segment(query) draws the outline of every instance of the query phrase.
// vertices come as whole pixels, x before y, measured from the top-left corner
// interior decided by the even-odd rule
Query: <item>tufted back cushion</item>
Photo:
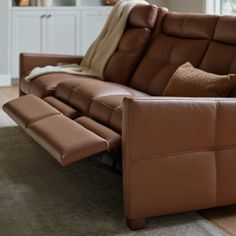
[[[171,77],[177,68],[188,61],[196,67],[199,67],[214,34],[216,23],[217,25],[218,16],[208,15],[192,14],[170,13],[166,12],[162,19],[161,26],[157,25],[158,29],[158,33],[155,33],[147,51],[137,69],[135,72],[130,84],[133,88],[155,96],[161,95]]]
[[[214,37],[204,57],[200,66],[201,69],[218,74],[230,74],[228,73],[236,74],[236,35],[235,31],[236,27],[236,17],[232,16],[220,16],[218,22],[215,29]]]
[[[150,40],[152,31],[155,25],[158,12],[158,8],[154,5],[136,5],[132,10],[128,19],[127,26],[116,51],[109,60],[106,66],[104,76],[105,80],[122,84],[128,84],[130,79],[142,57],[145,49]]]

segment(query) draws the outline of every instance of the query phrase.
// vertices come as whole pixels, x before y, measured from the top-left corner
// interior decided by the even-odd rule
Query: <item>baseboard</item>
[[[0,87],[5,86],[11,86],[11,76],[8,74],[4,75],[6,74],[0,74]]]

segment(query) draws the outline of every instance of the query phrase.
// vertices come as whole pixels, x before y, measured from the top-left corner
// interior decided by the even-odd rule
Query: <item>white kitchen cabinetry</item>
[[[36,10],[29,11],[29,10],[17,10],[12,12],[12,51],[11,55],[12,59],[12,77],[18,77],[19,65],[19,55],[21,52],[42,53],[72,54],[73,55],[77,54],[77,30],[79,22],[77,12],[69,10],[68,11],[62,10],[50,10],[46,11]]]
[[[102,29],[112,8],[104,6],[97,6],[95,7],[54,7],[50,8],[38,7],[31,7],[27,8],[13,7],[11,12],[12,16],[11,37],[11,76],[14,78],[18,78],[19,74],[19,55],[21,52],[40,53],[65,54],[68,55],[83,55]]]
[[[48,11],[47,15],[46,34],[46,48],[45,48],[47,53],[60,54],[67,54],[74,55],[78,53],[78,49],[77,45],[78,39],[78,34],[77,36],[78,31],[77,28],[79,28],[79,19],[76,11],[75,11],[53,10],[55,11]]]
[[[99,10],[82,10],[81,15],[81,28],[80,32],[81,36],[81,53],[84,54],[87,50],[88,48],[91,44],[96,38],[99,34],[107,19],[111,10],[106,9],[103,9]]]
[[[17,77],[19,68],[19,52],[27,52],[38,53],[42,52],[42,31],[44,22],[42,17],[45,13],[42,11],[33,12],[23,11],[12,12],[12,19],[11,50],[11,73],[12,77]]]

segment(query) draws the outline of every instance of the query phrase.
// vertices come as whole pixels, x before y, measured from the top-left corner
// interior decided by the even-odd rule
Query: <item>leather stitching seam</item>
[[[31,127],[38,122],[39,122],[50,117],[60,115],[64,115],[60,112],[56,113],[53,113],[49,115],[46,115],[42,117],[38,120],[38,119],[34,121],[28,125],[26,126],[26,130],[29,129],[31,128],[29,127]]]
[[[88,109],[87,110],[87,114],[91,113],[89,112],[93,101],[93,99],[89,96],[84,93],[80,90],[78,90],[76,89],[80,86],[75,86],[77,87],[74,87],[70,94],[70,98],[69,101],[71,104],[71,100],[72,94],[73,92],[77,93],[83,97],[88,99],[89,101]]]
[[[218,136],[219,132],[218,131],[219,127],[218,123],[219,125],[219,107],[220,105],[218,101],[216,103],[215,125],[215,138],[214,143],[215,147],[217,147],[218,141]],[[218,151],[217,148],[214,152],[215,158],[215,176],[216,174],[215,179],[216,177],[215,182],[215,189],[216,187],[215,192],[216,190],[215,195],[215,203],[217,203],[218,193]]]
[[[217,151],[222,150],[229,150],[236,149],[236,145],[232,146],[226,146],[211,148],[206,148],[193,150],[180,152],[176,152],[164,154],[153,154],[145,156],[133,156],[133,158],[136,158],[131,160],[133,161],[156,159],[167,158],[172,156],[176,156],[188,154],[200,152],[213,152],[217,150]]]
[[[132,161],[131,152],[131,137],[133,134],[133,129],[131,120],[130,116],[131,112],[131,106],[126,106],[130,109],[127,109],[128,121],[128,125],[129,129],[127,130],[128,136],[128,145],[127,143],[128,151],[128,156],[126,161],[128,162],[127,165],[127,170],[128,180],[125,181],[127,181],[129,185],[128,186],[128,204],[130,207],[128,211],[130,215],[132,210],[131,201],[131,184],[133,187],[133,183],[131,183],[132,179],[131,181],[131,164],[130,162]]]

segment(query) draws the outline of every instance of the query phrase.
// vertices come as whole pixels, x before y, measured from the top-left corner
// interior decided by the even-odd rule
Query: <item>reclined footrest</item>
[[[62,115],[55,115],[42,120],[37,122],[32,125],[27,129],[27,133],[37,142],[49,152],[61,165],[65,166],[87,157],[89,157],[96,154],[109,149],[109,145],[107,141],[78,124],[74,121]]]
[[[47,103],[42,101],[42,99],[32,95],[27,95],[13,100],[7,103],[3,106],[3,110],[19,125],[24,129],[25,129],[33,123],[44,118],[54,115],[58,114],[62,114],[60,112],[51,106]]]
[[[64,115],[69,118],[74,119],[80,116],[80,115],[79,111],[75,110],[75,109],[68,105],[56,98],[51,96],[52,97],[47,97],[43,99],[45,101],[50,105],[59,111]]]
[[[65,116],[54,108],[52,107],[44,101],[31,95],[28,95],[12,101],[4,105],[4,111],[10,115],[12,119],[16,121],[20,126],[24,128],[29,135],[52,155],[61,165],[65,166],[87,157],[89,157],[104,151],[108,151],[119,146],[121,141],[120,135],[96,122],[87,118],[80,119],[76,122]]]
[[[118,148],[121,147],[121,135],[97,122],[90,118],[85,116],[84,116],[77,118],[75,121],[84,127],[89,130],[106,140],[109,144],[109,150],[113,150]]]

